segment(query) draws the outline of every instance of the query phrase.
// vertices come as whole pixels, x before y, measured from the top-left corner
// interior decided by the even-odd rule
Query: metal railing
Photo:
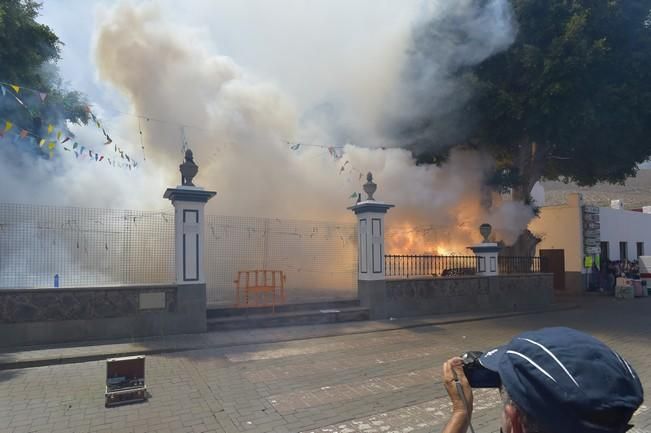
[[[465,275],[475,275],[478,265],[478,260],[476,256],[443,256],[421,255],[385,255],[385,276],[390,277],[435,277]]]
[[[401,278],[424,277],[441,277],[475,275],[479,267],[478,256],[442,256],[420,255],[385,255],[385,277]],[[543,266],[543,259],[539,257],[498,256],[499,274],[540,273]]]
[[[540,257],[526,256],[498,256],[498,266],[500,274],[535,273],[541,273],[544,266],[544,258]]]

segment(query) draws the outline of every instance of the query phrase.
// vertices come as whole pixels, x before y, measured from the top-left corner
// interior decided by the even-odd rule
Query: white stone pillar
[[[361,202],[361,197],[356,205],[348,208],[355,213],[358,221],[358,297],[362,306],[369,309],[371,319],[375,320],[388,318],[388,312],[386,302],[385,264],[384,257],[385,253],[384,240],[385,229],[384,218],[387,211],[395,205],[375,201],[373,197],[377,187],[372,180],[372,173],[367,174],[367,183],[363,186],[367,196],[367,200]]]
[[[200,187],[187,185],[182,185],[175,188],[168,188],[163,196],[171,201],[175,209],[175,246],[176,280],[177,284],[205,284],[204,263],[204,232],[205,222],[204,209],[206,202],[217,194],[213,191],[207,191]]]
[[[358,221],[358,279],[363,281],[384,280],[385,276],[384,261],[385,248],[384,247],[384,218],[388,210],[394,206],[389,204],[373,201],[363,201],[349,208],[356,214]]]
[[[468,247],[474,252],[474,253],[478,260],[477,267],[477,275],[482,276],[494,276],[499,275],[498,259],[500,248],[497,243],[483,243]]]
[[[378,186],[372,182],[372,173],[367,174],[367,184],[363,185],[368,197],[366,201],[360,201],[354,206],[347,208],[356,214],[358,221],[358,231],[359,235],[358,244],[358,280],[363,281],[376,281],[385,279],[384,257],[385,252],[384,243],[384,235],[385,231],[384,222],[384,218],[388,210],[394,207],[394,205],[376,201],[372,198]]]

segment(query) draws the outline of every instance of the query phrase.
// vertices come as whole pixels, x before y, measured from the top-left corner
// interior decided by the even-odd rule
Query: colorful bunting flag
[[[62,142],[62,144],[65,143],[70,140],[70,137],[66,137]]]
[[[101,155],[99,161],[101,162],[104,158],[103,154],[102,157]]]
[[[53,131],[54,130],[54,126],[52,124],[48,124],[47,130],[48,134],[51,134]]]
[[[5,133],[12,129],[13,125],[10,121],[7,120],[5,123],[5,127],[3,132],[5,132]]]
[[[39,146],[41,147],[45,144],[46,140],[45,139],[41,139],[39,142]]]
[[[20,137],[24,139],[25,138],[27,137],[28,133],[28,131],[24,129],[22,129],[19,135],[20,135]]]
[[[46,97],[47,99],[48,94],[43,92],[39,92],[39,96],[41,100],[41,102],[45,102]]]
[[[48,143],[48,148],[51,150],[55,148],[56,144],[56,142],[52,141]]]
[[[56,135],[57,139],[57,141],[60,141],[62,134],[61,130],[60,132],[59,130]]]
[[[20,93],[19,92],[21,88],[21,87],[17,85],[10,85],[10,86],[16,93]]]
[[[78,143],[76,142],[74,142],[73,147],[73,149],[76,149],[78,147]]]
[[[295,151],[299,150],[299,149],[301,145],[300,143],[297,143],[295,144],[290,147],[291,149],[291,150]]]
[[[0,85],[0,91],[1,91],[3,98],[6,94],[6,90],[4,86]]]

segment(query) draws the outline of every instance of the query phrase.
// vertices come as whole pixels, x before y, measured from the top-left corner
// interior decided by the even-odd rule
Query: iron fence
[[[400,278],[425,277],[438,277],[472,275],[477,274],[479,263],[477,256],[443,256],[421,255],[385,255],[385,272],[387,277]],[[540,273],[542,268],[542,257],[528,257],[498,256],[499,274],[529,273]]]
[[[544,258],[531,256],[498,256],[498,269],[501,274],[532,273],[538,273],[542,272],[544,265]]]
[[[385,275],[388,277],[435,277],[461,275],[473,275],[477,272],[478,261],[476,256],[444,256],[422,255],[385,255]]]
[[[0,204],[0,288],[54,287],[55,282],[61,287],[159,283],[169,283],[174,281],[174,229],[173,214],[161,212],[46,206],[14,204]]]

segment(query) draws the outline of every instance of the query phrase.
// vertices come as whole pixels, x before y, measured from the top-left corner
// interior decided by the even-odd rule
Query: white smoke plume
[[[369,13],[369,37],[356,40],[349,45],[335,34],[338,16],[365,31],[364,14],[370,10],[343,2],[328,2],[327,15],[322,21],[304,3],[288,0],[283,8],[260,1],[256,10],[248,10],[261,33],[234,35],[249,43],[270,43],[255,71],[241,65],[236,55],[222,55],[208,28],[193,28],[174,19],[176,7],[124,1],[115,7],[99,8],[94,54],[99,80],[120,92],[130,113],[143,113],[152,120],[141,119],[142,137],[147,159],[131,172],[89,162],[85,165],[62,154],[57,163],[25,158],[23,178],[4,157],[0,162],[3,201],[31,201],[84,206],[168,209],[161,196],[166,187],[179,184],[178,165],[181,161],[181,123],[200,170],[195,183],[218,192],[208,212],[232,215],[285,217],[352,222],[350,194],[361,191],[360,173],[372,172],[379,187],[375,198],[396,204],[389,221],[398,240],[389,240],[397,250],[422,250],[426,245],[409,245],[408,232],[420,233],[421,226],[446,233],[454,250],[478,240],[477,226],[490,221],[500,238],[512,243],[531,217],[531,211],[517,204],[503,204],[488,212],[479,206],[480,191],[491,160],[470,152],[455,152],[443,167],[417,166],[398,135],[386,131],[397,119],[419,121],[424,111],[436,113],[465,98],[464,88],[447,73],[460,65],[473,65],[509,45],[514,33],[506,1],[440,0],[427,3],[411,2],[392,24],[382,27]],[[110,123],[114,140],[123,142],[131,154],[140,157],[139,119],[94,107]],[[439,22],[440,44],[428,47],[427,58],[415,59],[409,54],[414,34]],[[344,145],[341,159],[335,161],[324,148],[305,146],[292,152],[286,141],[329,146]],[[199,6],[197,13],[218,13],[224,2]],[[450,22],[464,31],[463,41],[450,38]],[[84,127],[73,129],[82,136],[96,133]],[[302,34],[290,34],[293,22]]]

